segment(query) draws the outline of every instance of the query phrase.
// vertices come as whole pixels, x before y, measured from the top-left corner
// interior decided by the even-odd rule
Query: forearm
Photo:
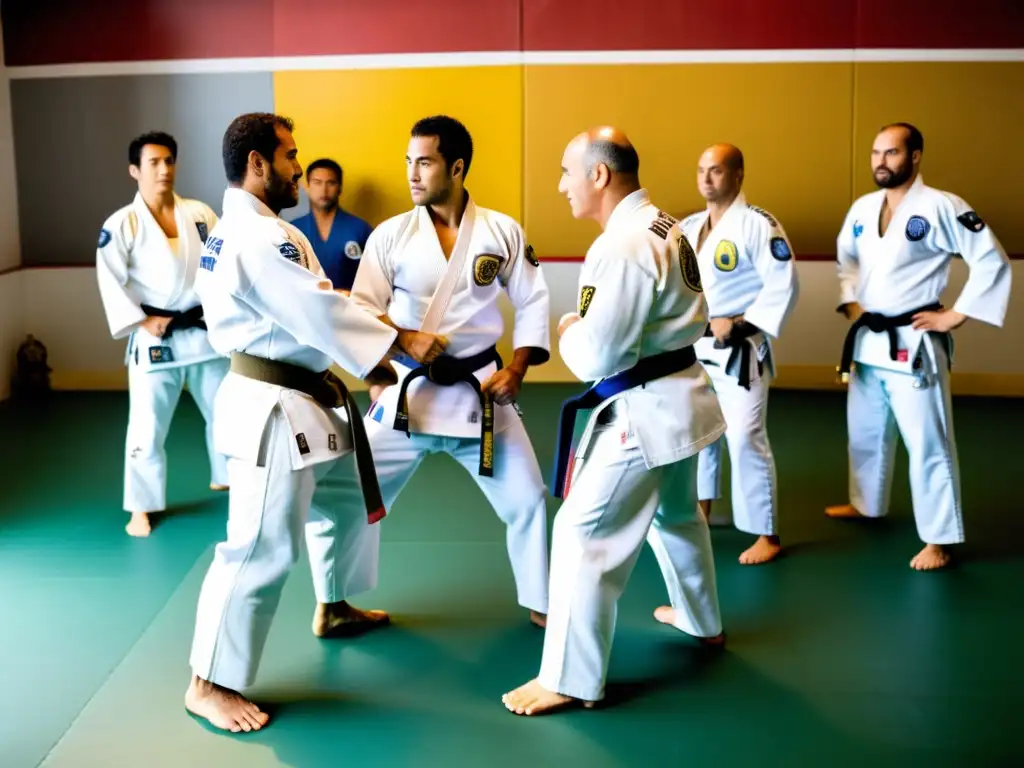
[[[523,347],[515,350],[512,361],[508,364],[507,368],[518,374],[520,378],[524,378],[531,360],[535,354],[535,348],[529,347]]]

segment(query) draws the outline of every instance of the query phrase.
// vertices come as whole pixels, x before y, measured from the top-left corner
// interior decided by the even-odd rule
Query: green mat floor
[[[359,639],[321,643],[309,632],[314,600],[304,559],[288,581],[254,694],[270,704],[276,720],[263,732],[239,736],[217,735],[187,716],[182,706],[196,598],[214,546],[224,535],[227,497],[209,492],[201,420],[190,399],[183,400],[168,441],[171,512],[145,541],[128,538],[120,508],[126,393],[64,393],[40,410],[0,404],[0,767],[58,766],[113,768],[312,766],[602,766],[767,765],[801,766],[1012,765],[1024,762],[1015,730],[1024,666],[1020,660],[1024,571],[1017,435],[1024,429],[1024,400],[958,399],[955,414],[969,540],[954,567],[942,573],[916,574],[907,563],[920,546],[911,517],[905,454],[900,450],[890,519],[870,523],[828,520],[821,508],[846,500],[844,413],[840,394],[775,391],[772,396],[769,427],[778,465],[785,557],[765,567],[741,567],[735,560],[751,539],[728,527],[713,530],[723,613],[731,644],[724,655],[706,657],[688,639],[652,621],[651,610],[666,599],[654,558],[646,549],[622,602],[605,709],[528,719],[507,714],[499,696],[537,672],[542,636],[516,605],[501,525],[465,472],[446,457],[428,458],[383,525],[380,586],[357,604],[391,610],[394,626]],[[550,467],[558,403],[578,387],[533,384],[520,399],[545,475]]]

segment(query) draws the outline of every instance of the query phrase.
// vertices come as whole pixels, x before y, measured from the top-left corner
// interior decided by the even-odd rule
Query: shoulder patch
[[[863,232],[864,226],[859,220],[855,220],[852,226],[852,231],[854,239],[859,238]]]
[[[591,303],[596,290],[596,286],[585,286],[587,285],[581,287],[578,303],[578,313],[581,318],[584,317]]]
[[[981,232],[985,228],[986,224],[978,215],[975,211],[971,210],[964,213],[957,217],[957,220],[966,228],[975,233]]]
[[[201,242],[205,242],[208,237],[208,230],[207,226],[205,222],[196,222],[196,226],[200,240]]]
[[[475,283],[479,286],[484,287],[492,284],[500,271],[501,263],[501,259],[496,255],[483,253],[475,257],[473,264],[473,278]]]
[[[778,227],[778,221],[767,211],[762,208],[751,205],[748,207],[753,211],[764,217],[773,228]]]
[[[649,227],[650,231],[662,239],[667,239],[670,231],[677,223],[676,219],[663,211],[659,210],[656,218]]]
[[[927,219],[918,215],[914,215],[908,220],[905,231],[906,239],[912,242],[916,242],[921,240],[927,235],[931,228],[931,226]]]
[[[344,253],[347,258],[357,260],[361,258],[362,250],[358,242],[351,240],[344,245]]]
[[[682,275],[684,282],[690,290],[698,293],[702,292],[702,284],[696,255],[686,236],[680,232],[676,243],[678,251],[678,256]]]
[[[278,246],[279,253],[285,258],[293,262],[301,265],[302,261],[301,254],[298,248],[293,243],[285,241]]]
[[[770,247],[771,253],[774,259],[785,262],[792,258],[792,252],[787,241],[781,237],[773,237],[770,242]]]
[[[532,244],[527,244],[524,254],[525,257],[528,262],[535,267],[540,267],[540,263],[536,256]]]
[[[102,228],[99,235],[97,248],[104,248],[111,241],[112,237],[111,232],[105,228]]]
[[[732,241],[726,240],[722,240],[716,248],[714,256],[714,263],[717,269],[724,272],[730,272],[734,270],[738,263],[738,250],[736,246]]]

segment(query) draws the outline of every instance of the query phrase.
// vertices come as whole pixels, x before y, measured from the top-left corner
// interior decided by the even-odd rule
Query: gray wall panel
[[[98,232],[104,219],[118,208],[130,202],[138,187],[128,174],[127,146],[133,137],[148,130],[165,130],[177,138],[179,149],[176,189],[182,196],[201,199],[220,214],[225,181],[221,156],[221,139],[229,122],[240,113],[274,110],[273,76],[270,72],[12,80],[11,91],[23,266],[94,263]]]

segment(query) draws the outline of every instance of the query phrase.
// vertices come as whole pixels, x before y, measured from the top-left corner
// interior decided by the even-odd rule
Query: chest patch
[[[344,253],[347,258],[357,260],[361,258],[362,252],[360,245],[355,241],[347,241],[344,247]]]
[[[496,278],[500,269],[501,261],[498,256],[491,254],[481,254],[475,257],[473,264],[473,278],[475,283],[479,286],[484,287],[492,284]]]
[[[698,292],[702,292],[702,284],[696,255],[687,238],[680,232],[677,242],[677,246],[679,253],[679,259],[681,271],[684,282],[691,291]]]
[[[581,318],[584,317],[591,303],[596,290],[595,286],[582,286],[580,292],[578,304],[578,313]]]
[[[724,240],[717,245],[714,256],[714,264],[717,269],[724,272],[730,272],[734,270],[738,263],[738,253],[736,245],[732,241]]]
[[[923,239],[927,235],[931,228],[929,222],[922,216],[914,215],[908,220],[905,231],[906,239],[912,242],[917,242]]]

